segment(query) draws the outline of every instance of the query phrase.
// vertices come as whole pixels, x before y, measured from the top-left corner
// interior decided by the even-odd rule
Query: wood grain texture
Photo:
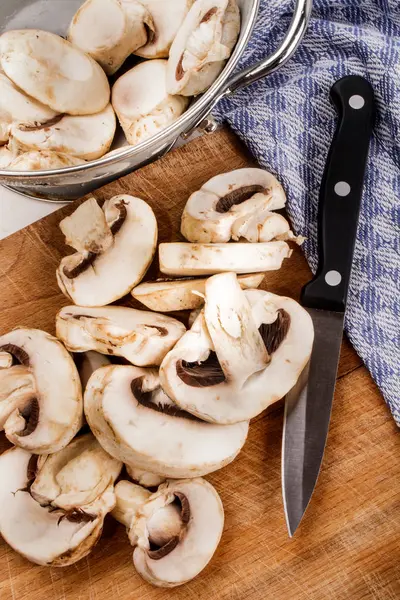
[[[169,590],[152,588],[137,576],[132,565],[132,551],[123,527],[108,519],[101,541],[88,558],[67,569],[48,569],[32,565],[0,541],[0,600],[207,600],[214,598],[225,600],[354,600],[394,600],[400,598],[400,444],[396,428],[379,392],[349,343],[344,341],[329,438],[323,467],[317,488],[303,522],[293,540],[288,539],[284,520],[280,482],[280,454],[283,404],[279,403],[253,421],[247,443],[235,463],[208,477],[220,493],[226,513],[226,524],[221,544],[210,565],[196,580],[180,588]],[[41,328],[54,334],[54,319],[57,309],[69,303],[59,291],[55,280],[55,269],[63,255],[70,252],[64,245],[57,223],[74,208],[70,206],[0,242],[0,335],[19,325]],[[130,193],[149,201],[155,211],[160,227],[160,241],[177,240],[181,212],[187,197],[214,174],[254,164],[232,133],[224,131],[200,139],[170,154],[160,161],[100,190],[95,196],[101,201],[117,193]],[[264,288],[298,298],[301,287],[311,276],[300,250],[296,250],[280,271],[267,274]],[[0,435],[0,451],[9,443]],[[157,265],[153,265],[149,276],[157,274]]]

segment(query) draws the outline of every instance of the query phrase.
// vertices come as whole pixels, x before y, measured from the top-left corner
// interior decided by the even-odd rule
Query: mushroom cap
[[[0,73],[0,143],[8,142],[11,125],[21,123],[32,126],[43,123],[52,119],[57,116],[57,113],[34,99],[28,96],[21,90],[5,75]]]
[[[282,241],[252,244],[244,243],[201,244],[185,243],[160,243],[159,248],[159,259],[161,272],[168,275],[179,276],[192,276],[209,275],[227,272],[233,272],[240,274],[251,272],[262,272],[280,269],[284,259],[290,257],[292,252],[286,242]]]
[[[99,539],[102,530],[104,514],[90,521],[86,520],[79,521],[66,518],[60,520],[60,512],[49,512],[48,508],[42,507],[32,497],[28,491],[22,491],[29,486],[31,477],[30,473],[36,457],[23,449],[15,447],[3,453],[0,457],[0,532],[5,541],[16,551],[29,560],[39,565],[52,566],[67,566],[73,564],[87,555]]]
[[[235,0],[197,0],[193,5],[180,28],[171,46],[168,64],[167,87],[169,93],[187,96],[195,96],[203,92],[211,85],[221,72],[235,45],[240,31],[240,13]]]
[[[6,168],[17,171],[30,171],[55,169],[79,165],[84,162],[82,159],[63,153],[47,150],[33,150],[35,151],[25,152],[16,157],[15,154],[10,152],[12,159]]]
[[[69,353],[57,339],[40,330],[20,328],[0,337],[0,349],[13,355],[25,368],[23,379],[15,378],[15,390],[19,393],[18,386],[30,379],[29,374],[33,375],[30,390],[28,384],[24,407],[19,402],[4,424],[4,428],[7,438],[14,444],[36,454],[45,454],[55,452],[65,447],[77,433],[81,426],[83,413],[81,385],[76,367]],[[10,372],[17,367],[12,366]]]
[[[192,310],[200,307],[204,304],[204,300],[205,286],[207,279],[189,279],[178,280],[145,282],[140,284],[131,291],[132,296],[153,311],[166,312],[185,310]],[[243,289],[252,288],[257,288],[261,283],[264,278],[264,273],[254,273],[256,274],[241,275],[237,278]]]
[[[179,411],[160,387],[157,371],[127,366],[113,365],[96,371],[90,379],[85,392],[85,412],[87,420],[92,431],[106,451],[119,460],[155,474],[171,477],[194,477],[212,472],[230,463],[240,451],[247,437],[248,423],[244,422],[231,427],[212,426]]]
[[[133,562],[138,573],[148,582],[159,587],[175,587],[193,579],[206,567],[217,549],[223,531],[224,521],[224,509],[220,498],[214,487],[204,479],[197,478],[189,480],[175,481],[169,481],[160,487],[158,491],[150,497],[133,520],[129,537],[137,542],[133,555]],[[150,542],[148,524],[153,515],[163,506],[169,507],[176,498],[180,500],[182,507],[182,526],[180,534],[174,537],[162,547],[155,551],[150,549]]]
[[[264,242],[271,241],[275,236],[290,230],[289,225],[284,217],[275,214],[270,211],[284,208],[286,202],[286,198],[283,188],[275,177],[264,169],[250,168],[244,168],[225,173],[212,178],[203,185],[200,190],[191,195],[186,205],[182,216],[181,231],[183,236],[189,241],[195,243],[222,243],[243,238],[251,242]],[[263,229],[263,224],[269,220],[269,236]],[[274,218],[274,226],[271,231],[271,218]]]
[[[130,292],[133,287],[139,283],[147,270],[153,258],[157,243],[157,223],[153,212],[150,206],[142,200],[128,195],[120,195],[107,200],[102,207],[108,224],[113,234],[114,238],[112,246],[102,253],[79,253],[63,258],[57,271],[57,280],[62,292],[76,304],[83,306],[102,306],[112,303]]]
[[[77,116],[65,115],[44,126],[27,126],[23,124],[15,124],[11,127],[10,144],[16,147],[19,151],[42,150],[48,150],[76,157],[85,160],[92,160],[102,157],[110,148],[116,131],[116,119],[113,107],[109,103],[104,110],[93,115]]]
[[[135,0],[86,0],[74,16],[68,31],[68,39],[72,44],[88,54],[101,65],[108,75],[112,75],[118,70],[129,55],[139,48],[145,45],[149,38],[149,32],[154,29],[153,21],[149,12],[142,3]]]
[[[168,58],[171,46],[189,10],[193,4],[195,0],[170,0],[166,3],[165,0],[141,0],[142,4],[147,8],[151,15],[154,23],[154,34],[153,39],[148,40],[146,44],[139,47],[135,52],[136,55],[149,59]]]
[[[188,105],[188,99],[181,96],[173,96],[168,94],[166,88],[167,60],[153,60],[142,62],[134,67],[118,79],[112,88],[112,104],[129,144],[135,145],[158,133],[182,115]]]
[[[7,31],[0,36],[0,63],[6,75],[20,88],[27,94],[60,114],[87,115],[102,111],[109,103],[110,89],[106,75],[100,66],[89,56],[59,36],[46,31],[27,29]]]
[[[186,329],[182,323],[170,317],[156,313],[117,306],[97,308],[88,308],[76,306],[68,306],[61,309],[57,315],[56,320],[57,336],[71,352],[80,352],[90,350],[96,350],[104,354],[120,356],[137,366],[144,366],[159,365],[167,353],[185,333]]]
[[[30,490],[32,497],[41,505],[51,505],[67,511],[82,509],[91,514],[100,514],[103,508],[101,497],[115,481],[119,475],[123,465],[105,452],[92,434],[88,433],[77,437],[65,448],[53,454],[43,457]]]
[[[295,384],[310,357],[314,338],[313,324],[308,312],[292,299],[278,296],[261,290],[248,290],[243,292],[252,307],[253,319],[264,341],[270,360],[266,367],[249,377],[243,384],[238,386],[238,379],[226,363],[226,353],[231,351],[228,341],[230,330],[222,319],[219,330],[214,317],[224,307],[224,316],[229,314],[228,306],[230,296],[221,296],[220,300],[214,295],[208,295],[206,289],[206,307],[192,327],[165,358],[160,369],[160,381],[165,392],[183,409],[207,421],[224,424],[234,423],[255,417],[271,404],[282,398]],[[236,308],[232,297],[232,309]]]

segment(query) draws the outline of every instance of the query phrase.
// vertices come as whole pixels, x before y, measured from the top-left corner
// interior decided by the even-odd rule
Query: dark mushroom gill
[[[13,344],[7,344],[0,347],[0,351],[8,352],[13,358],[13,364],[21,364],[28,367],[30,366],[29,356],[27,352],[21,348]]]
[[[278,309],[277,318],[273,323],[267,324],[262,324],[259,329],[262,338],[268,353],[269,354],[276,352],[286,337],[290,327],[291,319],[289,314],[284,309]]]
[[[218,213],[225,213],[229,211],[234,205],[238,205],[248,200],[257,193],[262,193],[266,194],[269,192],[263,186],[259,185],[249,185],[233,190],[224,196],[219,199],[217,203],[215,208]]]
[[[23,430],[17,433],[21,437],[25,437],[29,435],[34,432],[37,426],[39,419],[39,414],[40,410],[39,403],[37,398],[32,398],[20,412],[25,421],[25,426]]]
[[[135,378],[131,383],[131,390],[134,397],[138,403],[145,407],[155,411],[161,413],[174,417],[202,422],[202,420],[195,416],[181,409],[177,406],[168,404],[160,404],[153,402],[153,395],[157,390],[146,392],[143,391],[143,377]]]
[[[160,560],[172,552],[177,546],[180,540],[180,536],[173,536],[167,543],[160,547],[153,543],[151,539],[149,539],[150,545],[150,549],[148,553],[149,558],[156,560]],[[182,528],[186,528],[189,523],[191,515],[190,504],[186,495],[181,492],[174,492],[175,500],[173,502],[180,505],[180,513],[182,524]]]
[[[216,353],[212,351],[204,362],[187,362],[183,360],[179,360],[176,365],[176,372],[178,377],[187,385],[198,388],[214,386],[223,383],[226,379],[217,357]]]

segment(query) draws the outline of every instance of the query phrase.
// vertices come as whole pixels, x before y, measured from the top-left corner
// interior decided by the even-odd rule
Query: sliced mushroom
[[[250,272],[261,272],[281,269],[284,258],[289,258],[292,253],[287,243],[283,241],[277,241],[256,244],[242,243],[208,244],[174,243],[163,243],[159,245],[159,259],[161,272],[168,275],[179,276],[195,276],[216,274],[230,271],[240,274]]]
[[[88,555],[101,535],[105,514],[111,511],[115,503],[115,496],[113,492],[103,496],[102,512],[93,515],[80,512],[63,515],[49,507],[42,507],[29,493],[30,485],[36,474],[37,457],[22,449],[15,447],[0,455],[0,532],[5,541],[16,551],[32,562],[40,565],[62,567],[71,565]]]
[[[21,152],[36,150],[50,150],[58,153],[67,154],[85,160],[92,160],[102,157],[110,148],[116,131],[116,119],[113,107],[109,103],[104,110],[94,115],[76,116],[63,115],[43,125],[28,126],[23,124],[16,124],[11,127],[10,146]]]
[[[224,294],[223,290],[228,275],[224,274],[213,277],[207,282],[205,311],[201,313],[189,332],[185,334],[164,360],[160,369],[160,380],[164,390],[181,408],[207,421],[224,424],[230,424],[255,417],[269,405],[279,400],[293,387],[310,357],[314,337],[312,321],[307,311],[294,300],[259,290],[242,291],[238,288],[235,294]],[[235,313],[239,317],[236,307],[236,295],[245,296],[252,307],[253,320],[263,340],[270,359],[266,367],[244,380],[238,362],[236,372],[229,361],[233,344],[237,345],[236,328],[232,329],[230,321],[235,324]],[[248,354],[253,351],[254,341],[248,348]],[[240,316],[237,330],[243,321]],[[218,314],[223,316],[218,323]],[[226,321],[230,313],[231,319]]]
[[[93,196],[80,205],[71,215],[65,218],[60,222],[59,226],[65,237],[65,243],[79,252],[83,253],[85,252],[97,254],[104,252],[112,246],[114,240],[110,225],[107,222],[105,213],[99,205]]]
[[[195,96],[205,91],[215,80],[221,72],[235,45],[240,31],[240,12],[235,0],[197,0],[191,8],[177,34],[171,47],[168,65],[167,86],[169,94],[180,94],[186,96]]]
[[[157,487],[166,481],[166,477],[162,476],[142,470],[138,468],[133,465],[126,465],[126,469],[129,476],[138,484],[146,488],[150,488]]]
[[[140,46],[135,52],[138,56],[149,59],[168,58],[171,45],[189,10],[193,4],[194,0],[170,0],[166,3],[165,0],[141,0],[141,3],[147,8],[151,15],[154,23],[154,33],[150,38],[145,45]]]
[[[108,80],[102,68],[90,57],[61,37],[46,31],[32,29],[7,31],[0,36],[0,64],[8,78],[12,81],[27,94],[60,114],[83,115],[93,114],[104,110],[109,101],[110,91]]]
[[[183,310],[190,310],[198,308],[202,306],[204,302],[203,297],[205,290],[206,279],[185,279],[183,280],[164,280],[142,283],[133,289],[131,293],[133,297],[152,310],[160,312],[169,312]],[[261,283],[264,277],[263,273],[257,274],[242,275],[238,277],[238,281],[243,289],[252,288],[257,288]]]
[[[81,427],[83,412],[81,387],[77,370],[70,355],[57,339],[40,330],[20,328],[0,337],[0,351],[12,354],[15,364],[7,369],[0,369],[1,392],[0,399],[2,416],[1,420],[7,437],[12,443],[36,454],[43,454],[55,452],[65,447]]]
[[[35,126],[40,125],[55,118],[57,113],[34,99],[29,97],[17,87],[14,84],[6,75],[0,73],[0,143],[6,143],[9,138],[10,130],[12,125],[22,123],[31,126]]]
[[[185,207],[182,218],[181,229],[182,235],[189,241],[195,243],[222,243],[243,238],[250,242],[268,242],[272,240],[297,239],[291,231],[289,224],[283,216],[272,212],[285,206],[286,198],[283,188],[274,176],[265,170],[253,168],[245,168],[222,174],[213,178],[203,185],[200,190],[191,195]]]
[[[75,363],[77,366],[83,390],[85,390],[87,384],[92,374],[98,369],[102,367],[107,366],[111,364],[107,356],[94,351],[89,351],[81,353],[75,355]]]
[[[14,152],[10,150],[7,146],[1,146],[0,149],[0,169],[8,169],[10,164],[15,160],[16,156]]]
[[[83,163],[83,160],[67,154],[47,150],[33,151],[23,153],[16,157],[14,152],[10,152],[12,159],[8,165],[8,169],[18,171],[25,171],[48,170],[79,165]]]
[[[197,478],[192,480],[168,481],[159,487],[157,492],[149,496],[141,491],[140,487],[128,482],[120,482],[116,489],[118,513],[114,516],[125,524],[130,524],[128,535],[131,543],[135,548],[133,556],[134,565],[138,573],[151,584],[161,587],[173,587],[184,584],[198,575],[210,561],[220,541],[224,524],[224,513],[221,500],[214,487],[204,479]]]
[[[248,428],[247,422],[228,427],[211,425],[199,420],[180,410],[164,393],[160,386],[157,370],[116,365],[96,370],[90,379],[85,392],[85,414],[91,430],[108,453],[127,464],[155,474],[174,478],[183,477],[192,478],[212,472],[230,463],[240,451],[246,439]]]
[[[112,89],[112,104],[129,144],[135,145],[157,134],[181,116],[188,106],[188,99],[181,96],[169,95],[166,90],[166,82],[167,60],[154,60],[147,62],[143,62],[133,68],[117,80]]]
[[[71,352],[81,352],[89,350],[96,350],[100,353],[122,357],[137,366],[160,365],[167,352],[173,347],[186,331],[185,326],[180,322],[167,316],[151,312],[116,306],[97,308],[87,308],[76,306],[67,306],[60,310],[56,319],[57,336]]]
[[[93,252],[78,252],[70,256],[63,258],[57,272],[57,280],[62,292],[76,304],[83,306],[102,306],[112,303],[130,292],[132,288],[140,282],[151,262],[156,248],[157,240],[157,223],[153,212],[149,205],[141,199],[126,195],[119,195],[107,200],[102,207],[108,225],[114,237],[112,246],[104,252],[98,254]],[[76,229],[80,231],[79,219],[75,219]],[[69,244],[73,238],[73,231],[69,236]]]
[[[143,46],[154,37],[154,23],[151,15],[142,2],[134,0],[86,0],[74,16],[68,32],[68,39],[72,44],[88,54],[101,65],[108,75],[114,74],[121,66],[129,55],[139,48]]]
[[[42,506],[50,506],[63,510],[65,515],[82,511],[86,514],[96,515],[103,513],[104,494],[113,493],[113,485],[120,473],[123,465],[105,452],[92,434],[88,433],[77,437],[65,448],[57,453],[42,457],[33,482],[30,488],[31,495]]]
[[[0,369],[7,369],[12,366],[13,362],[13,358],[11,354],[5,351],[0,351]]]

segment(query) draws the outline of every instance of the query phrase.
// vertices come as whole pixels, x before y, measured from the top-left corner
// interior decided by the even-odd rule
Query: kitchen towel
[[[329,91],[335,81],[346,75],[352,74],[365,76],[373,85],[378,105],[378,116],[370,151],[345,323],[346,332],[356,350],[365,363],[382,392],[398,425],[400,426],[400,107],[400,0],[315,0],[308,32],[293,58],[280,70],[219,104],[215,112],[217,119],[226,120],[247,145],[262,166],[275,173],[284,186],[288,197],[287,209],[296,233],[308,237],[303,249],[314,273],[317,266],[317,220],[318,194],[327,155],[336,126],[337,115],[329,99]],[[240,66],[244,67],[263,59],[274,51],[287,30],[294,8],[294,0],[261,0],[261,7],[255,30]]]

